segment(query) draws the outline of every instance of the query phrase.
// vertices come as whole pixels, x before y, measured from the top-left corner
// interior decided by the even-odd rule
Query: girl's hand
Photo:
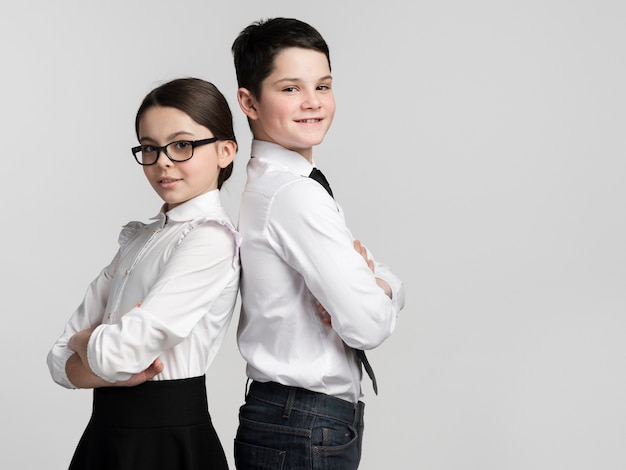
[[[92,333],[96,327],[94,327],[87,329],[83,330],[76,333],[71,337],[68,344],[70,348],[76,353],[77,353],[81,360],[84,364],[88,364],[87,355],[87,348],[88,342]]]
[[[66,364],[66,372],[69,380],[75,387],[89,389],[89,388],[110,387],[128,387],[135,386],[150,380],[164,370],[164,366],[158,357],[145,371],[132,375],[128,380],[111,383],[94,374],[87,364],[82,361],[78,354],[73,354],[68,360]]]
[[[66,372],[71,382],[78,388],[94,388],[106,386],[115,386],[126,387],[135,386],[150,380],[163,371],[164,366],[159,358],[155,359],[149,367],[143,371],[133,375],[128,380],[111,383],[95,375],[89,366],[87,355],[87,346],[91,335],[96,327],[94,327],[77,332],[70,339],[68,345],[76,354],[70,358],[66,364]],[[138,301],[137,306],[142,304]]]
[[[114,383],[113,386],[130,387],[138,385],[152,379],[154,377],[163,371],[164,367],[160,359],[158,357],[147,369],[143,371],[132,376],[128,380]]]

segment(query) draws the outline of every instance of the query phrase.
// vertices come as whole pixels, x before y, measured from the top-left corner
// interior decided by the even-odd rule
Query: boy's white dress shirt
[[[404,288],[402,282],[382,264],[376,262],[375,275],[368,267],[364,259],[353,247],[354,238],[346,226],[343,212],[336,202],[319,183],[308,177],[313,167],[304,157],[273,143],[253,139],[251,157],[247,167],[247,180],[242,198],[238,228],[242,237],[241,255],[242,269],[241,293],[242,308],[238,330],[239,349],[247,363],[247,373],[251,379],[262,382],[272,381],[327,394],[355,403],[361,396],[361,372],[351,348],[371,349],[381,344],[394,330],[397,315],[404,305]],[[393,290],[391,300],[376,283],[375,276],[385,280]],[[331,315],[332,327],[322,322],[317,302]]]

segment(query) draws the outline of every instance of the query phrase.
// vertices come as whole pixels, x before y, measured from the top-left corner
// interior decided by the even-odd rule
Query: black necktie
[[[309,177],[315,180],[322,185],[331,196],[332,197],[334,197],[331,189],[329,184],[327,180],[323,174],[319,169],[315,168],[314,167],[309,176]]]
[[[377,382],[375,377],[374,372],[368,360],[364,351],[358,349],[354,349],[359,364],[363,366],[368,374],[372,381],[373,387],[375,394],[379,393],[378,392]],[[314,167],[309,176],[311,178],[315,180],[322,185],[331,196],[334,197],[328,181],[320,170]]]

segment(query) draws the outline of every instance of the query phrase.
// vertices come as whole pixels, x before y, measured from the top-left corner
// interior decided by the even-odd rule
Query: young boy
[[[335,110],[328,45],[316,29],[297,19],[277,18],[252,23],[239,34],[232,47],[238,83],[238,100],[254,134],[238,225],[243,239],[241,250],[242,274],[242,307],[238,332],[239,349],[247,364],[247,375],[252,381],[240,412],[234,458],[238,469],[267,468],[310,468],[357,469],[360,460],[363,422],[360,351],[378,347],[394,330],[397,315],[404,305],[404,288],[401,281],[382,265],[370,259],[370,254],[349,232],[340,207],[315,173],[312,147],[321,143],[333,120]]]

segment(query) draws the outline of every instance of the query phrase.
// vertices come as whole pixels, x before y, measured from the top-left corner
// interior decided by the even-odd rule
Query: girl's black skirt
[[[70,470],[142,470],[229,469],[224,451],[212,423],[208,409],[205,376],[186,379],[162,381],[150,381],[135,387],[107,387],[94,389],[92,416],[78,445],[70,465]]]

